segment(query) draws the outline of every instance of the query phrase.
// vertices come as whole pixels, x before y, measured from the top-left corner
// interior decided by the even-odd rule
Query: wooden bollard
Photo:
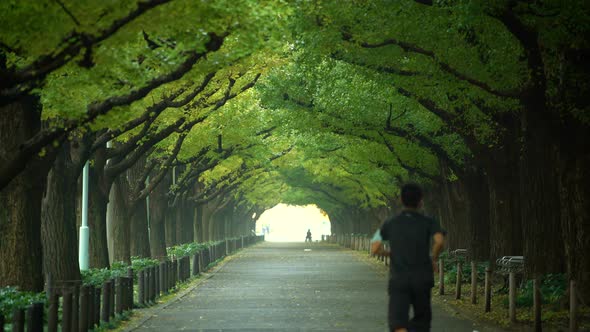
[[[486,312],[490,312],[491,310],[491,275],[492,271],[491,271],[490,267],[486,267],[485,273],[484,290],[484,297],[485,307],[484,311]]]
[[[110,297],[109,301],[110,317],[115,317],[115,306],[116,280],[113,278],[111,278],[109,283],[110,287]]]
[[[533,301],[534,323],[534,332],[538,332],[542,331],[541,314],[541,302],[542,300],[540,290],[540,284],[541,280],[537,275],[533,281]]]
[[[204,263],[204,254],[203,250],[201,250],[198,252],[199,256],[199,270],[200,272],[204,271],[205,266]],[[237,247],[237,241],[236,243],[236,249]]]
[[[72,288],[72,318],[70,326],[71,327],[71,331],[77,331],[79,330],[80,308],[80,294],[81,286],[76,284]]]
[[[104,281],[102,287],[102,299],[101,316],[101,320],[105,322],[109,322],[110,320],[110,292],[111,290],[110,285],[110,281]]]
[[[569,330],[570,332],[574,332],[578,330],[577,313],[577,300],[576,296],[577,296],[576,284],[575,280],[570,280],[569,286],[570,292],[570,306],[569,310],[570,310]]]
[[[445,294],[444,275],[444,259],[442,258],[440,258],[438,264],[439,262],[439,295],[443,295]]]
[[[43,331],[44,319],[43,312],[44,308],[44,304],[40,302],[37,302],[30,305],[27,309],[27,324],[26,324],[28,332],[34,332]]]
[[[147,269],[149,272],[150,277],[148,283],[148,300],[153,303],[155,303],[156,293],[156,289],[155,284],[156,280],[155,269],[154,267],[148,267]]]
[[[199,274],[199,254],[197,253],[196,252],[193,256],[193,277],[198,276]]]
[[[138,301],[139,305],[143,306],[145,303],[145,296],[144,298],[145,291],[144,286],[145,288],[144,272],[145,274],[144,270],[140,270],[139,272],[138,270]]]
[[[62,313],[61,332],[68,332],[72,331],[71,325],[72,319],[72,292],[68,290],[63,293],[62,300]]]
[[[516,322],[516,282],[515,273],[510,271],[509,276],[509,316],[510,322]]]
[[[172,290],[174,282],[172,272],[172,260],[166,262],[166,273],[167,287],[169,293]]]
[[[191,258],[190,256],[186,256],[185,259],[185,265],[186,263],[185,272],[185,280],[186,280],[190,279],[191,275]]]
[[[471,261],[471,303],[473,304],[477,304],[477,268],[476,263],[475,261]]]
[[[173,262],[173,278],[174,282],[173,284],[175,287],[178,282],[178,259],[174,259]]]
[[[461,261],[458,261],[457,264],[457,269],[456,284],[455,299],[461,299],[461,291],[462,271],[462,265]]]
[[[170,260],[166,262],[166,275],[167,287],[169,292],[172,290],[174,283],[172,272],[172,259],[170,259]]]
[[[177,258],[176,264],[177,264],[176,274],[177,282],[180,283],[183,281],[183,274],[184,262],[182,256],[181,258]]]
[[[58,322],[59,296],[55,291],[53,288],[51,291],[53,293],[49,295],[48,321],[48,331],[51,332],[57,332]]]
[[[15,332],[24,332],[25,322],[25,310],[21,308],[16,308],[13,310],[12,317],[12,331]]]
[[[100,314],[101,306],[100,296],[102,293],[102,289],[99,287],[94,287],[94,309],[93,313],[94,317],[92,321],[97,326],[101,325],[100,324]]]
[[[152,286],[151,288],[152,279],[154,278],[153,271],[150,267],[145,267],[143,271],[144,279],[143,286],[142,286],[144,294],[143,293],[144,299],[144,303],[149,305],[152,300]]]
[[[116,299],[115,303],[116,309],[116,313],[120,315],[121,314],[123,313],[123,282],[122,277],[117,277],[116,280],[116,293],[115,295]]]
[[[89,286],[85,285],[80,287],[79,299],[80,303],[79,310],[78,331],[82,332],[88,330],[88,317],[89,295]]]
[[[129,291],[130,293],[130,281],[128,277],[122,277],[123,285],[123,301],[122,299],[123,305],[123,311],[127,311],[130,310],[130,301],[129,303],[130,296]]]
[[[129,267],[127,269],[127,278],[129,278],[128,291],[128,309],[131,310],[133,309],[134,301],[134,291],[133,287],[134,277],[134,272],[133,268]]]
[[[160,295],[161,290],[160,289],[160,284],[159,280],[160,276],[159,269],[160,268],[159,265],[157,265],[153,267],[154,274],[155,292],[155,298],[159,297]]]
[[[190,279],[191,275],[191,258],[190,256],[186,256],[185,259],[185,281],[189,279]]]
[[[165,269],[166,263],[164,262],[160,262],[159,267],[159,279],[160,287],[159,287],[162,294],[168,293],[167,292],[165,273]]]
[[[88,291],[88,295],[87,316],[88,330],[92,330],[94,325],[94,319],[95,295],[94,286],[89,286]]]
[[[151,291],[150,289],[151,300],[154,304],[155,303],[156,295],[156,286],[155,267],[152,266],[148,269],[150,269],[150,273],[152,277],[150,281],[150,285]]]

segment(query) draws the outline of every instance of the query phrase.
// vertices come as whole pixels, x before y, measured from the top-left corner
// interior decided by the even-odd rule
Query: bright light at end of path
[[[256,224],[256,234],[265,234],[265,240],[273,242],[304,242],[308,228],[312,232],[312,241],[321,240],[321,235],[326,235],[331,234],[331,230],[329,217],[323,213],[316,205],[299,206],[295,206],[283,204],[279,204],[274,207],[266,211],[261,215]]]

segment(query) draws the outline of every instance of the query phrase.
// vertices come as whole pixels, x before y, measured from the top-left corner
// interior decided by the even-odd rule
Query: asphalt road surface
[[[338,331],[387,331],[387,269],[361,254],[332,245],[296,243],[273,243],[265,242],[242,250],[208,273],[205,279],[182,297],[160,309],[153,309],[143,318],[141,323],[131,328],[136,331]],[[456,317],[435,305],[433,317],[432,331],[490,331],[464,319]]]

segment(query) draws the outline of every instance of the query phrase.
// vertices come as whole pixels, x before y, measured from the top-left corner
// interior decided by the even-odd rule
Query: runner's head
[[[401,197],[402,203],[405,207],[410,208],[419,208],[422,202],[422,191],[420,187],[416,184],[412,183],[409,183],[402,186],[401,191]]]

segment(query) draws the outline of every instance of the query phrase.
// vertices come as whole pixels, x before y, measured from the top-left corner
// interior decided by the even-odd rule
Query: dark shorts
[[[429,331],[432,317],[431,308],[431,295],[432,281],[428,280],[420,280],[420,278],[398,278],[389,280],[388,292],[390,296],[388,318],[391,331],[404,327],[416,332]],[[409,307],[412,306],[414,314],[413,318],[409,320]]]

